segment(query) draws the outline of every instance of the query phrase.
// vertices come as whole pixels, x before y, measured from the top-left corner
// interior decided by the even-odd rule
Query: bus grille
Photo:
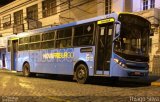
[[[147,70],[147,67],[141,66],[128,65],[127,66],[126,64],[127,68],[131,69],[142,70]]]

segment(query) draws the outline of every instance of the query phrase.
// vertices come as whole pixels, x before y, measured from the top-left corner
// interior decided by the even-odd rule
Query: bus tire
[[[30,71],[30,67],[29,63],[25,63],[23,66],[23,74],[25,77],[29,77],[31,75]]]
[[[86,82],[88,78],[88,71],[87,66],[83,64],[79,64],[76,69],[75,75],[76,79],[76,81],[81,84],[87,83]]]

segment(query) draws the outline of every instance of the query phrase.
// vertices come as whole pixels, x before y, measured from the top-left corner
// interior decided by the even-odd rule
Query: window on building
[[[151,0],[150,3],[150,8],[154,8],[155,6],[155,0]]]
[[[14,13],[14,24],[17,25],[23,24],[23,10],[21,10]]]
[[[4,29],[12,27],[11,26],[11,15],[7,15],[5,16],[4,16],[2,20],[3,22],[3,27]]]
[[[105,14],[108,14],[112,12],[112,0],[105,0]]]
[[[47,17],[57,13],[56,4],[56,0],[46,0],[42,2],[42,7],[43,17]]]
[[[143,10],[147,10],[148,8],[148,0],[143,0]]]
[[[38,20],[38,5],[37,4],[30,7],[27,8],[27,18],[31,20]]]

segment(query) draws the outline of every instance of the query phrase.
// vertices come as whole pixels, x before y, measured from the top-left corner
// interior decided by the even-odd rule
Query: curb
[[[151,86],[160,86],[160,82],[153,82],[152,81]]]
[[[17,71],[5,69],[0,69],[1,72],[6,72],[17,73]]]
[[[17,71],[11,71],[11,73],[17,73]]]

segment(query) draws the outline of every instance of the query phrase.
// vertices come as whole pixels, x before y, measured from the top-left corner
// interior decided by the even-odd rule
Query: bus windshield
[[[149,48],[148,47],[150,27],[150,23],[146,20],[141,17],[135,15],[127,14],[121,14],[118,19],[121,23],[121,28],[120,37],[115,41],[115,45],[114,50],[117,52],[121,53],[121,55],[123,55],[125,54],[126,57],[128,55],[129,58],[129,55],[136,56],[148,56],[148,52]]]

